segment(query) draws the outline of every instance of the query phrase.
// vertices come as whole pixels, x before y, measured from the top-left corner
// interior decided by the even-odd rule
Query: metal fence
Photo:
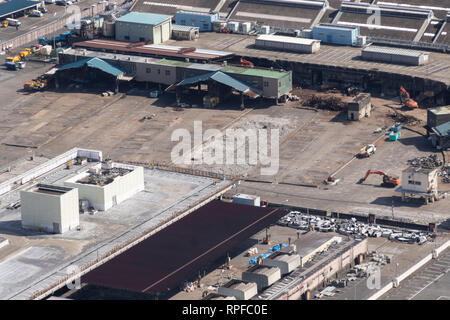
[[[380,37],[368,37],[367,42],[375,44],[385,45],[389,46],[402,47],[411,49],[428,50],[437,51],[446,53],[450,52],[450,45],[425,42],[404,40],[388,38]]]

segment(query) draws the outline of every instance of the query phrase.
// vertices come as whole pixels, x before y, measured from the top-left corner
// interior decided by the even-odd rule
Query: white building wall
[[[422,192],[426,193],[430,190],[437,190],[437,172],[436,170],[432,172],[428,173],[420,172],[421,171],[415,172],[408,170],[404,170],[402,176],[402,189],[407,191]]]
[[[54,195],[29,191],[21,191],[21,209],[22,227],[28,229],[32,229],[50,232],[58,232],[63,233],[69,230],[75,229],[79,224],[79,213],[78,194],[76,188],[61,195]],[[58,224],[59,230],[54,230],[54,224]]]

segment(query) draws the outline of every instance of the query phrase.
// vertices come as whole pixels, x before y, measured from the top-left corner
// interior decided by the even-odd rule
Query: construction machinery
[[[37,80],[27,81],[24,85],[24,90],[29,92],[34,91],[39,91],[45,89],[47,86],[47,81],[42,79],[35,79]]]
[[[219,97],[212,97],[208,95],[207,95],[203,97],[203,104],[205,108],[213,108],[217,106],[219,102]]]
[[[6,60],[7,62],[11,62],[14,63],[19,62],[21,61],[21,57],[20,55],[16,55],[16,56],[7,57]]]
[[[3,28],[7,28],[9,24],[9,22],[7,20],[3,20],[5,21],[2,21],[1,25]]]
[[[369,144],[360,149],[360,151],[358,155],[361,158],[369,157],[375,153],[376,151],[376,146],[372,144]]]
[[[383,172],[382,171],[368,170],[365,176],[359,182],[359,184],[363,183],[371,174],[381,175],[383,178],[383,180],[381,185],[387,187],[395,187],[401,184],[401,178],[399,177],[390,176]]]
[[[394,141],[398,140],[401,136],[401,134],[400,130],[402,129],[402,125],[400,123],[396,123],[388,130],[390,131],[389,138],[390,141]]]
[[[240,58],[240,64],[241,66],[254,67],[254,64],[250,61],[246,60],[242,58]]]
[[[32,54],[32,50],[29,48],[25,48],[25,49],[19,52],[19,55],[21,59],[25,59],[28,56]]]
[[[400,99],[402,104],[407,107],[411,109],[415,109],[418,108],[418,103],[412,99],[411,98],[409,94],[404,88],[403,86],[400,86]]]

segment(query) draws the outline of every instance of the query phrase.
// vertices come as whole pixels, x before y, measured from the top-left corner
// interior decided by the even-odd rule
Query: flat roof
[[[303,38],[286,36],[276,35],[259,35],[256,40],[271,41],[275,41],[279,42],[296,44],[311,45],[315,43],[320,43],[321,41],[322,40]]]
[[[169,19],[171,19],[171,16],[167,15],[157,14],[152,13],[134,12],[130,12],[115,21],[130,23],[144,24],[153,25],[158,25],[164,22]]]
[[[77,47],[93,49],[97,49],[108,52],[123,52],[127,53],[161,57],[168,57],[186,59],[186,58],[205,61],[220,59],[227,59],[232,57],[235,53],[221,51],[209,50],[195,48],[195,50],[188,52],[182,52],[187,47],[182,47],[162,45],[138,45],[128,42],[100,39],[93,39],[74,43],[72,47]]]
[[[82,278],[82,282],[109,287],[153,294],[164,292],[169,288],[173,288],[185,280],[195,277],[198,271],[206,265],[220,258],[225,257],[227,252],[267,226],[274,223],[287,212],[281,210],[247,206],[215,200],[195,211],[167,227],[162,232],[158,232],[125,252],[86,274]]]
[[[258,76],[263,77],[280,79],[286,76],[289,72],[290,71],[279,71],[266,69],[254,68],[248,68],[236,66],[226,66],[221,69],[222,72],[236,74],[240,74],[252,76]]]
[[[0,18],[13,14],[29,8],[34,7],[40,4],[41,3],[40,1],[22,0],[13,0],[11,1],[7,1],[0,3]]]
[[[317,25],[312,28],[316,28],[335,29],[341,29],[352,30],[359,29],[359,26],[350,25],[342,24],[333,24],[325,23],[321,23]]]
[[[404,49],[398,48],[385,47],[377,46],[368,46],[361,51],[366,52],[371,52],[389,54],[394,55],[398,55],[415,57],[419,57],[423,55],[429,55],[429,53],[415,50]]]
[[[247,270],[246,272],[252,273],[255,274],[259,274],[267,276],[273,275],[272,274],[277,272],[280,269],[277,267],[275,267],[263,265],[255,265]]]
[[[44,184],[38,184],[30,190],[31,192],[47,194],[52,195],[57,195],[59,196],[64,194],[74,189],[66,187],[52,185]]]
[[[433,108],[427,109],[432,113],[438,115],[450,114],[450,106],[444,106],[440,107]]]
[[[320,233],[308,233],[305,235],[300,237],[300,239],[295,241],[297,253],[301,258],[308,255],[315,251],[318,248],[324,244],[332,240],[336,236]]]

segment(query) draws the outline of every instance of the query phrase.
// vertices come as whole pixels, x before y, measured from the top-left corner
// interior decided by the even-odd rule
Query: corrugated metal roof
[[[252,97],[258,97],[261,93],[259,90],[253,89],[249,85],[226,74],[220,71],[215,71],[217,72],[212,72],[187,78],[178,83],[177,86],[183,86],[205,81],[211,79],[217,82],[221,83],[225,85],[233,88],[238,91],[248,95]]]
[[[199,30],[199,27],[189,26],[182,25],[172,24],[172,30],[175,31],[180,31],[189,32],[193,30]]]
[[[296,44],[311,45],[314,43],[318,43],[322,42],[320,40],[303,38],[285,36],[273,35],[259,35],[256,40],[271,41],[275,41],[279,42]]]
[[[171,16],[167,15],[149,13],[135,12],[131,12],[115,20],[120,22],[135,23],[141,24],[158,25],[171,18]]]
[[[450,121],[435,127],[436,131],[438,131],[441,136],[450,136]]]
[[[25,9],[38,5],[41,1],[21,0],[11,0],[13,1],[8,1],[1,3],[0,4],[0,18]]]
[[[399,55],[415,57],[419,57],[423,55],[430,55],[428,54],[430,53],[413,50],[397,48],[385,47],[374,46],[371,46],[364,48],[363,51],[368,52],[384,53],[386,54]]]
[[[106,62],[101,59],[94,57],[96,58],[91,58],[85,59],[64,65],[64,66],[60,67],[58,71],[67,70],[69,69],[80,68],[86,64],[89,67],[98,69],[104,72],[112,75],[117,77],[118,76],[123,74],[125,72],[118,68]]]

